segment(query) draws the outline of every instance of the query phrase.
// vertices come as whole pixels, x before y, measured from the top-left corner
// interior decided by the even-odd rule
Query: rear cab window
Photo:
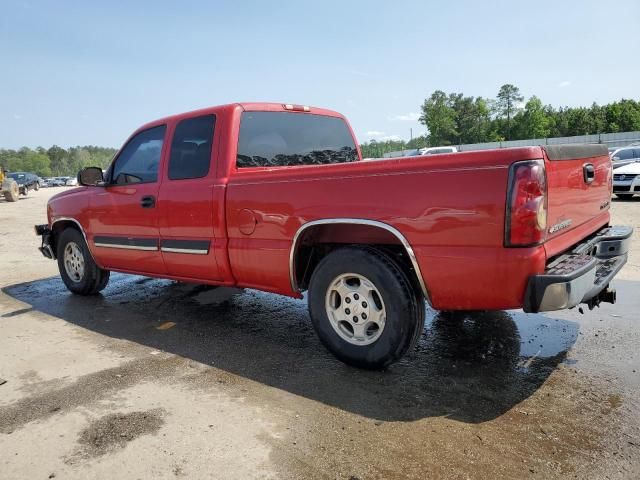
[[[307,165],[319,165],[354,162],[358,160],[357,148],[349,128],[343,118],[322,115],[281,112],[249,112],[243,112],[241,119],[236,166],[240,168],[263,167],[285,167]]]

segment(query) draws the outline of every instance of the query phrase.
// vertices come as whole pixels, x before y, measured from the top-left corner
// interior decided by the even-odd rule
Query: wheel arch
[[[396,228],[386,223],[374,220],[355,218],[332,218],[310,221],[300,226],[293,238],[289,259],[289,266],[291,287],[294,292],[300,292],[308,283],[311,273],[320,260],[332,250],[347,245],[368,245],[391,249],[403,257],[404,261],[400,262],[402,267],[407,267],[407,272],[415,287],[420,290],[430,305],[430,299],[427,288],[414,251],[411,245],[404,235]],[[317,245],[324,247],[318,256],[314,256],[314,249]]]
[[[62,231],[68,228],[73,228],[81,233],[87,246],[87,248],[94,262],[99,266],[101,265],[96,260],[83,227],[77,219],[70,217],[61,217],[55,219],[51,224],[51,245],[54,255],[57,255],[57,240]]]

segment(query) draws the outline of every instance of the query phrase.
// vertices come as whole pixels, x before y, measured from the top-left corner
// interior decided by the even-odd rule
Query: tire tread
[[[393,294],[400,295],[408,307],[412,330],[394,345],[394,349],[390,351],[383,357],[372,360],[371,358],[361,359],[350,357],[345,353],[334,347],[326,340],[318,329],[317,323],[321,322],[327,314],[323,311],[318,316],[314,310],[313,301],[309,298],[309,311],[321,341],[334,355],[344,362],[360,368],[371,369],[383,369],[397,361],[409,351],[414,348],[422,333],[424,327],[425,315],[424,298],[421,292],[416,290],[403,268],[389,254],[375,247],[364,245],[353,245],[340,248],[332,252],[320,261],[312,275],[310,283],[310,290],[314,287],[318,273],[323,271],[328,262],[334,262],[338,251],[341,254],[355,251],[364,253],[375,261],[379,262],[385,271],[393,276],[396,284],[400,286],[401,291]]]

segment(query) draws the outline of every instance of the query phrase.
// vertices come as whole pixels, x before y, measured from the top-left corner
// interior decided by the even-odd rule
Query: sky
[[[118,147],[139,125],[163,116],[209,106],[240,101],[268,101],[319,106],[343,112],[351,122],[359,141],[415,137],[427,129],[418,122],[421,104],[435,89],[494,98],[502,84],[514,83],[527,98],[534,94],[553,106],[579,106],[630,98],[640,100],[640,0],[580,1],[393,1],[188,1],[72,1],[0,0],[0,148],[94,145]]]

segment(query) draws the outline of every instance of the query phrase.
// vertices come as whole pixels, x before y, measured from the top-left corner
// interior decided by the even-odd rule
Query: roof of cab
[[[234,103],[207,107],[201,109],[180,113],[164,117],[148,122],[136,129],[136,132],[155,126],[172,121],[178,121],[185,118],[230,110],[239,107],[246,111],[254,111],[287,112],[305,114],[312,114],[339,117],[344,119],[343,115],[338,112],[317,107],[309,106],[309,111],[302,112],[296,111],[286,110],[284,105],[293,105],[295,104],[264,102],[238,102]]]

